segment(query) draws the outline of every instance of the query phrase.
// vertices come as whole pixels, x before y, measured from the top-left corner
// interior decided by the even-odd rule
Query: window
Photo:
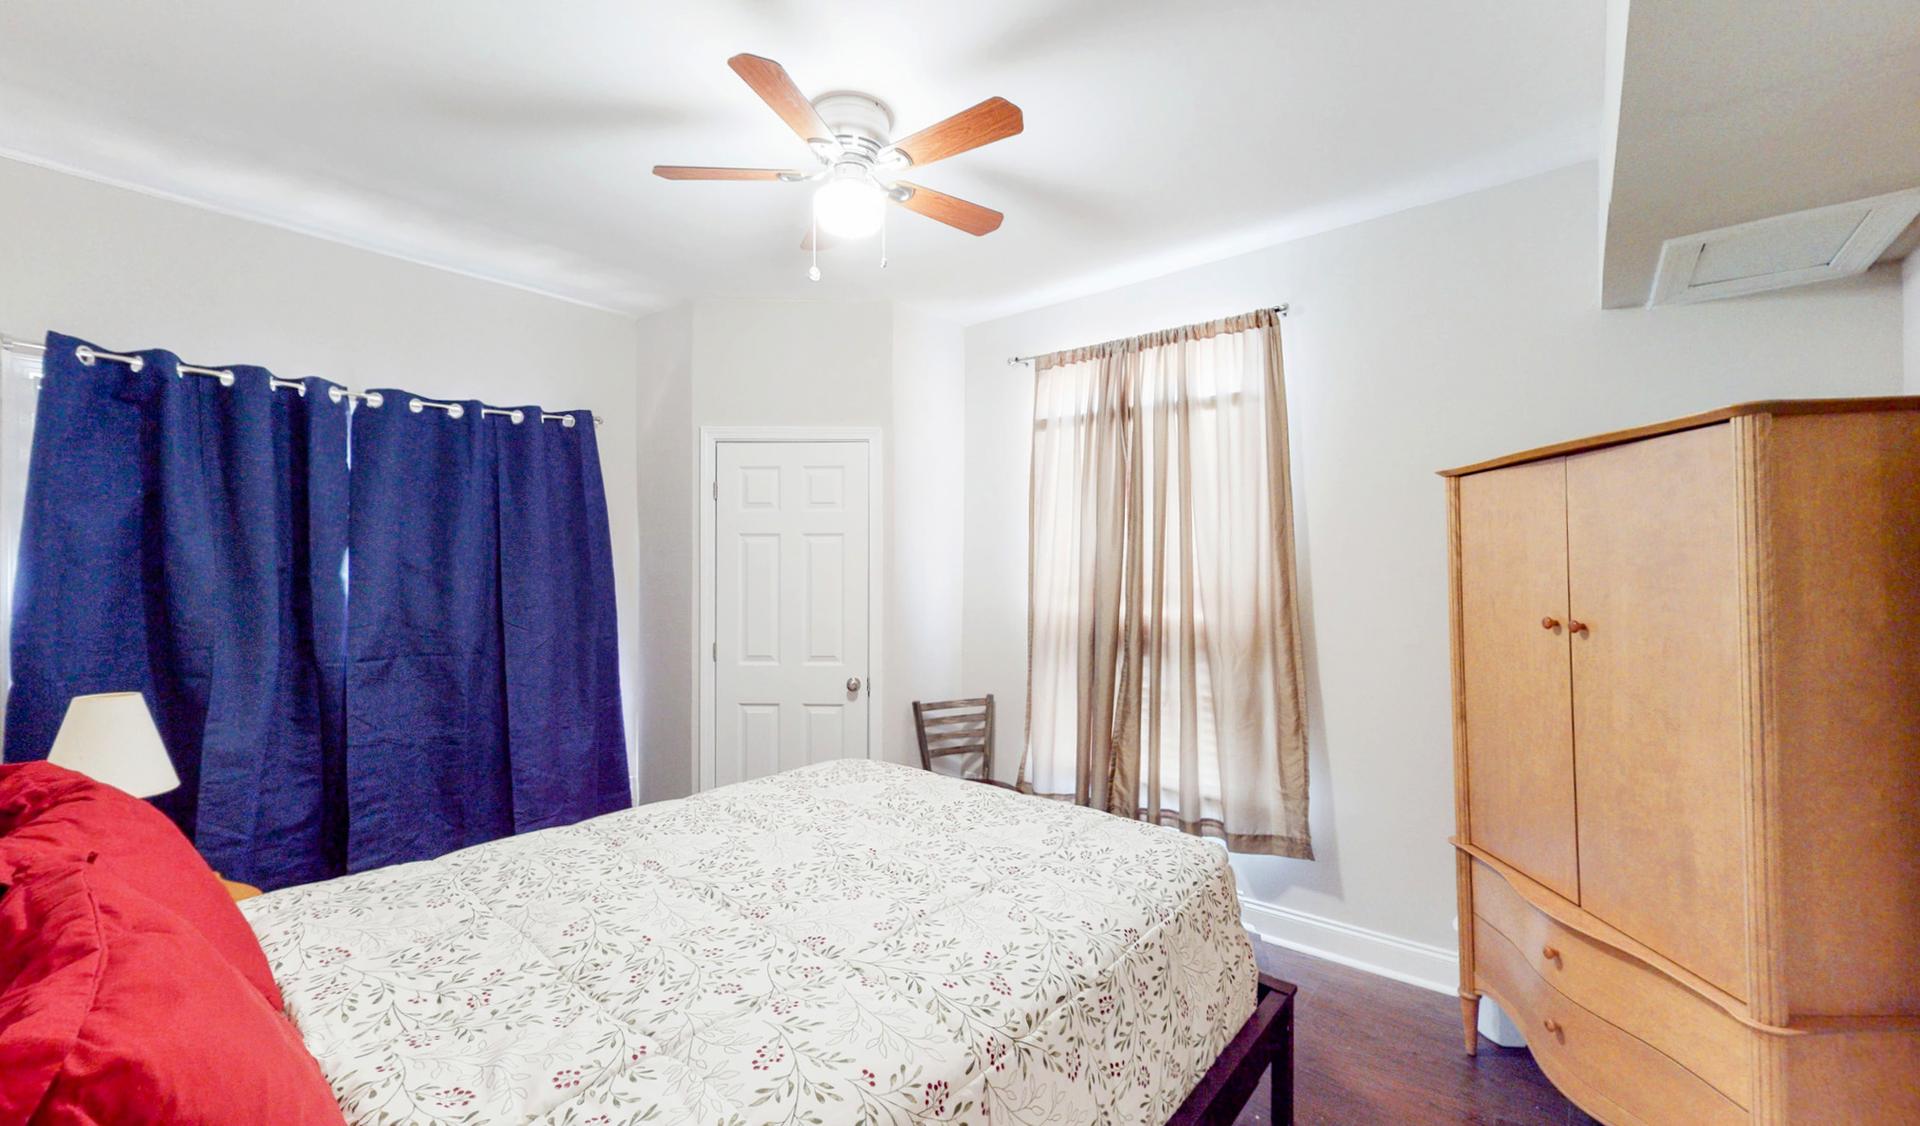
[[[1278,328],[1271,310],[1242,317],[1044,358],[1037,364],[1031,483],[1029,741],[1021,781],[1035,791],[1226,840],[1235,849],[1307,856],[1304,700],[1292,561],[1291,518]]]
[[[0,338],[0,700],[10,687],[11,617],[23,512],[41,367],[39,348],[8,338]],[[4,757],[4,746],[0,744],[0,757]]]

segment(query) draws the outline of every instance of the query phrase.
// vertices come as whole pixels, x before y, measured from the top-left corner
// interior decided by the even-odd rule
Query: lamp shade
[[[169,792],[179,786],[179,779],[142,695],[134,691],[77,696],[72,698],[47,760],[142,798]]]

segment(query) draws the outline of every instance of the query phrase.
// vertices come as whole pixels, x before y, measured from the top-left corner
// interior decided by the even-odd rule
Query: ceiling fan
[[[900,173],[1021,133],[1024,124],[1020,108],[996,96],[899,140],[891,140],[892,114],[882,101],[859,92],[833,92],[808,100],[778,62],[744,52],[729,59],[729,65],[809,147],[819,167],[809,170],[656,165],[653,173],[668,180],[820,182],[813,199],[814,228],[802,242],[802,249],[817,250],[824,236],[853,239],[868,237],[883,227],[885,205],[890,202],[978,237],[1000,228],[1002,213],[898,178]]]

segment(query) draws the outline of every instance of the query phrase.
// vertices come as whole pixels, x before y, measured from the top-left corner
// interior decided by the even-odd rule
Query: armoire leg
[[[1478,996],[1461,995],[1460,999],[1461,1013],[1463,1025],[1465,1050],[1468,1055],[1477,1055]]]

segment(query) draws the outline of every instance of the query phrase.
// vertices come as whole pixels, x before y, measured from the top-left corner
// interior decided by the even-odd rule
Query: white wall
[[[502,403],[538,402],[553,409],[591,408],[606,420],[598,433],[613,543],[629,759],[638,747],[638,577],[635,472],[635,328],[631,319],[19,163],[0,159],[0,330],[31,339],[53,328],[118,348],[164,347],[201,364],[256,362],[288,377],[317,375],[352,386],[402,386],[432,397],[475,397]]]
[[[704,426],[860,426],[880,429],[885,460],[881,470],[883,500],[881,662],[870,671],[882,709],[882,757],[916,763],[909,704],[918,693],[952,693],[959,674],[960,557],[957,549],[963,405],[961,331],[955,325],[884,302],[840,303],[703,299],[641,320],[641,586],[645,603],[640,659],[647,710],[640,775],[643,800],[671,799],[693,787],[693,694],[698,590],[698,430]]]
[[[1905,390],[1907,394],[1920,394],[1920,253],[1912,254],[1905,260],[1903,270],[1904,346]]]
[[[887,687],[884,738],[887,758],[915,764],[919,759],[910,705],[913,700],[949,699],[976,694],[964,681],[962,661],[965,388],[963,335],[956,325],[898,306],[893,319],[892,402],[890,450],[891,541],[886,652],[892,684]]]
[[[891,306],[883,302],[844,303],[728,300],[696,301],[692,312],[695,425],[887,426],[890,420]]]
[[[692,420],[692,308],[683,305],[640,320],[638,348],[637,500],[639,513],[639,597],[638,648],[641,752],[636,797],[641,803],[686,795],[693,787],[691,751],[693,673],[691,655],[697,618],[694,596],[693,504],[698,482],[696,440]]]
[[[1597,309],[1597,170],[1591,163],[968,329],[963,670],[970,689],[992,689],[1006,703],[999,755],[1009,777],[1019,754],[1024,706],[1027,477],[1032,376],[1006,359],[1290,302],[1284,330],[1308,667],[1315,863],[1243,856],[1235,860],[1247,898],[1437,949],[1454,947],[1450,722],[1444,492],[1434,470],[1548,442],[1758,397],[1887,394],[1901,386],[1900,291],[1893,272],[1764,297],[1648,311]]]

